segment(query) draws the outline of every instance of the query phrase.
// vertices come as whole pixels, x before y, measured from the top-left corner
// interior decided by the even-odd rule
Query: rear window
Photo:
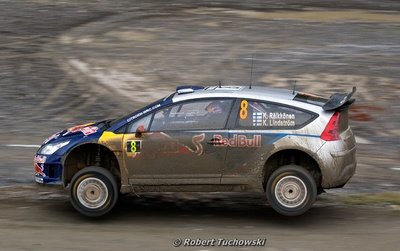
[[[300,128],[304,126],[313,120],[317,115],[306,111],[283,105],[272,103],[248,100],[242,99],[240,103],[237,126],[244,129],[262,129],[266,130],[275,129],[296,129]]]

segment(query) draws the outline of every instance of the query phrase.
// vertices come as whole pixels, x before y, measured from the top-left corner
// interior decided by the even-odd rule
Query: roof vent
[[[177,90],[177,93],[180,94],[192,93],[195,91],[191,88],[183,88],[185,89],[181,89]]]
[[[238,91],[244,88],[241,86],[220,86],[222,87],[216,86],[210,86],[212,87],[208,87],[207,90],[211,90],[226,91]]]
[[[184,85],[182,86],[177,86],[176,91],[180,90],[181,89],[191,89],[195,90],[204,89],[204,86],[199,86],[195,85],[191,86],[193,85]]]

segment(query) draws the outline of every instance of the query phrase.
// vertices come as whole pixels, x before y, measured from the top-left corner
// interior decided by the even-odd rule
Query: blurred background
[[[370,203],[399,208],[400,200],[400,68],[400,2],[393,0],[351,0],[347,1],[327,0],[240,1],[232,0],[203,1],[179,0],[131,1],[127,0],[107,1],[67,1],[45,0],[20,1],[0,0],[0,193],[5,198],[9,198],[7,187],[23,186],[33,184],[32,159],[37,148],[45,138],[55,132],[74,125],[123,115],[172,92],[177,85],[214,85],[221,81],[223,85],[246,85],[250,82],[251,62],[253,57],[253,85],[258,85],[293,89],[290,80],[297,80],[297,90],[328,96],[335,92],[349,92],[353,86],[357,86],[356,103],[350,110],[351,125],[357,137],[358,147],[358,172],[344,189],[331,191],[331,198],[337,196],[351,204]],[[13,147],[14,144],[26,144],[34,147]],[[22,192],[18,196],[28,196]]]

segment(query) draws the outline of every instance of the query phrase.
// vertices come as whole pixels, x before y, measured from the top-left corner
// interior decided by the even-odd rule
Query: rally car
[[[35,181],[39,183],[52,184],[62,184],[69,189],[71,203],[81,214],[92,217],[104,215],[113,208],[120,194],[147,192],[229,192],[236,191],[265,193],[270,205],[281,214],[291,216],[303,214],[311,207],[319,193],[325,189],[343,187],[354,173],[356,166],[356,147],[354,135],[348,124],[348,108],[354,101],[355,87],[351,93],[335,93],[328,99],[296,91],[254,86],[180,86],[170,95],[124,117],[76,126],[57,133],[46,139],[34,158]]]

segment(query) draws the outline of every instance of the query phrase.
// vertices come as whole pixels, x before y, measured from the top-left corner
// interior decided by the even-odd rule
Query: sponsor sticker
[[[46,162],[47,157],[45,156],[38,155],[34,157],[34,163],[36,163],[41,164]]]
[[[194,152],[192,149],[192,152],[199,156],[203,154],[203,145],[200,143],[203,142],[205,138],[205,134],[203,132],[202,134],[196,135],[195,134],[192,138],[192,142],[196,148]]]
[[[78,125],[67,129],[67,132],[66,132],[62,135],[65,136],[69,134],[79,132],[79,131],[83,132],[82,129],[88,127],[89,127],[94,124],[92,123],[86,123],[88,124]],[[93,127],[95,127],[94,125]],[[97,132],[97,129],[96,130]]]
[[[68,129],[67,128],[67,132],[68,132],[72,133],[77,132],[81,130],[81,128],[89,126],[93,124],[94,123],[89,123],[85,124],[74,126]]]
[[[140,153],[142,144],[142,141],[140,140],[129,140],[131,141],[127,141],[126,149],[128,153]]]
[[[35,176],[36,175],[40,175],[38,176],[46,177],[46,174],[43,172],[44,170],[43,164],[34,163]]]
[[[215,139],[214,142],[214,146],[218,147],[221,146],[239,147],[250,148],[261,147],[262,142],[262,138],[261,135],[255,135],[254,134],[252,138],[247,138],[247,136],[246,135],[234,134],[232,138],[224,138],[220,135],[216,134],[212,137]]]
[[[133,120],[151,111],[160,107],[162,105],[160,104],[156,104],[158,105],[154,105],[154,106],[147,109],[141,112],[134,115],[126,120],[128,123]]]
[[[88,127],[81,128],[80,131],[86,136],[96,133],[98,131],[98,127],[96,126],[86,126]]]

